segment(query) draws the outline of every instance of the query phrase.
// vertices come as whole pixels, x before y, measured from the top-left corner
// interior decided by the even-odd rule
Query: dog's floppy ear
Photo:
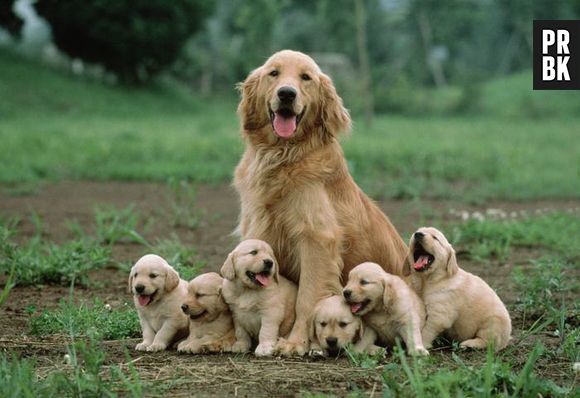
[[[279,283],[279,267],[278,263],[276,259],[274,259],[274,269],[273,278],[276,283]]]
[[[228,254],[228,255],[224,263],[221,268],[220,272],[223,278],[224,278],[231,281],[235,279],[234,258],[234,251],[233,251]]]
[[[310,316],[309,320],[308,321],[308,329],[309,341],[316,344],[319,344],[318,337],[317,339],[315,325],[316,317],[317,307],[316,307]]]
[[[165,292],[169,292],[175,289],[178,285],[180,281],[180,279],[179,274],[173,268],[169,267],[167,267],[167,271],[165,283]]]
[[[348,111],[344,108],[342,100],[338,95],[331,79],[326,75],[322,73],[320,75],[320,116],[322,127],[329,133],[334,135],[342,131],[349,131],[351,126],[351,119]]]
[[[456,257],[455,249],[454,251],[453,247],[449,246],[449,255],[447,263],[446,269],[448,276],[452,276],[456,274],[457,273],[459,269]]]
[[[268,122],[265,103],[263,109],[260,109],[258,89],[260,78],[261,68],[258,68],[251,72],[244,82],[238,84],[237,87],[241,94],[241,100],[238,106],[237,112],[241,120],[243,130],[248,131],[257,130],[265,126]]]
[[[358,342],[359,341],[363,338],[365,331],[365,327],[364,323],[360,317],[355,317],[355,320],[359,322],[359,326],[357,330],[356,337],[355,335],[356,339],[354,342]]]
[[[391,281],[388,277],[384,277],[382,280],[383,290],[384,288],[383,295],[383,305],[385,309],[389,309],[394,299],[394,295],[395,293]]]
[[[133,275],[133,271],[131,270],[128,280],[127,292],[130,293],[132,293],[132,285]]]

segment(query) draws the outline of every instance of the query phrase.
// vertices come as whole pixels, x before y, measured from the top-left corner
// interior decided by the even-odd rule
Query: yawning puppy
[[[253,340],[259,343],[255,351],[256,356],[271,356],[279,336],[286,336],[290,331],[293,325],[295,317],[295,306],[297,289],[295,285],[283,277],[279,275],[279,266],[273,254],[272,248],[264,241],[251,239],[242,242],[230,253],[221,269],[224,280],[222,292],[225,300],[232,312],[234,320],[236,341],[231,350],[235,352],[248,352]]]
[[[352,313],[363,318],[364,322],[378,334],[379,340],[389,345],[393,345],[397,337],[402,338],[406,345],[408,352],[412,354],[428,355],[428,351],[424,347],[421,336],[421,329],[425,322],[425,311],[424,306],[415,292],[399,277],[386,273],[378,264],[367,262],[357,266],[350,271],[348,282],[343,291],[344,297],[350,305]]]
[[[214,272],[200,275],[188,283],[188,293],[186,299],[181,306],[182,311],[189,317],[189,335],[187,339],[179,343],[177,351],[194,353],[205,352],[217,352],[230,351],[235,341],[234,328],[231,313],[221,294],[223,278]]]
[[[309,336],[311,344],[311,352],[316,353],[320,351],[327,356],[337,356],[348,344],[352,343],[355,352],[361,352],[366,351],[374,354],[381,348],[374,345],[376,334],[372,329],[364,327],[363,322],[360,318],[353,315],[348,304],[344,300],[342,296],[335,295],[322,300],[319,302],[314,310],[310,324],[310,329]]]
[[[443,234],[435,228],[421,228],[411,237],[408,257],[404,267],[404,273],[411,276],[411,285],[423,300],[427,310],[427,321],[422,333],[424,343],[428,348],[440,333],[445,332],[451,338],[460,342],[462,347],[485,348],[492,341],[496,350],[501,350],[509,343],[511,331],[511,322],[508,311],[496,293],[480,278],[459,268],[457,262],[455,252]]]
[[[148,254],[139,259],[136,264],[132,267],[129,278],[129,290],[133,293],[135,306],[138,312],[143,334],[143,342],[138,344],[135,349],[141,351],[158,351],[166,349],[173,343],[186,336],[188,332],[188,319],[180,309],[187,293],[187,282],[180,279],[178,273],[162,258],[156,255]]]

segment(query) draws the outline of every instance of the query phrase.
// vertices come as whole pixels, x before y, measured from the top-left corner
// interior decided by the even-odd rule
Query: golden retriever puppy
[[[188,332],[188,319],[180,308],[187,294],[187,282],[180,279],[179,274],[161,257],[153,254],[149,254],[140,258],[131,270],[128,282],[129,290],[133,293],[135,306],[138,313],[143,334],[143,341],[134,348],[139,351],[159,351],[164,350],[180,339],[186,337]]]
[[[423,300],[427,310],[427,321],[422,331],[424,345],[429,347],[437,336],[444,331],[451,338],[460,342],[462,347],[485,348],[489,342],[493,343],[496,350],[501,350],[509,343],[511,331],[511,321],[508,311],[496,293],[480,278],[459,268],[454,250],[443,234],[437,229],[429,227],[420,229],[411,236],[409,254],[404,267],[405,274],[410,276],[411,285]]]
[[[325,298],[342,292],[341,278],[345,281],[351,268],[364,261],[375,261],[390,273],[399,274],[407,251],[406,246],[389,220],[359,188],[350,175],[338,138],[340,133],[350,129],[351,120],[330,79],[309,56],[299,52],[284,50],[272,55],[264,65],[254,70],[240,86],[241,100],[238,109],[246,149],[235,171],[234,184],[241,200],[241,212],[238,230],[242,239],[254,238],[270,242],[280,263],[280,273],[299,285],[295,324],[289,338],[280,342],[279,351],[282,355],[303,354],[308,351],[308,321],[316,303]]]
[[[393,345],[397,337],[401,338],[405,343],[408,353],[428,356],[428,352],[424,347],[421,334],[421,330],[425,322],[425,307],[417,295],[400,277],[386,273],[378,264],[367,262],[357,266],[350,272],[348,282],[343,291],[343,295],[350,306],[352,313],[363,318],[364,322],[378,334],[379,340],[389,345]]]
[[[235,330],[236,341],[232,348],[232,352],[246,352],[250,350],[253,341],[258,341],[258,345],[255,350],[255,356],[271,356],[278,337],[287,335],[290,331],[294,321],[296,295],[297,291],[296,285],[279,275],[279,266],[272,249],[266,242],[252,239],[241,242],[228,256],[221,270],[224,280],[222,289],[223,295],[233,314]]]
[[[233,321],[231,313],[221,294],[223,279],[220,275],[214,272],[210,272],[198,276],[189,282],[187,296],[180,308],[189,319],[189,337],[178,344],[177,351],[182,352],[196,353],[203,352],[217,352],[230,351],[235,339]]]
[[[310,351],[314,354],[321,354],[327,356],[337,356],[348,344],[352,344],[355,352],[367,351],[374,354],[381,348],[373,344],[377,336],[372,329],[364,327],[362,319],[353,315],[348,304],[344,300],[342,296],[336,295],[321,300],[317,305],[313,312],[309,334],[311,344]]]

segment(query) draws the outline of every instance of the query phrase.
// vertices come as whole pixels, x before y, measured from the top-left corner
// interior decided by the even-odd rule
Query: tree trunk
[[[371,77],[369,57],[367,44],[366,27],[366,12],[364,0],[354,0],[355,6],[355,16],[357,35],[357,47],[359,66],[359,70],[361,77],[363,103],[365,123],[367,127],[370,127],[372,123],[374,107],[374,100],[371,88]]]

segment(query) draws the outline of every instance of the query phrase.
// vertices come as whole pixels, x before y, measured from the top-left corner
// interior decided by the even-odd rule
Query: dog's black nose
[[[326,340],[327,343],[330,348],[335,348],[337,345],[338,339],[335,337],[327,337]]]
[[[266,269],[271,269],[273,266],[273,261],[270,259],[264,259],[263,262]]]
[[[347,289],[346,288],[343,292],[343,294],[345,298],[345,299],[349,299],[351,297],[352,291]]]
[[[288,86],[284,86],[279,89],[277,93],[278,96],[281,102],[288,102],[292,101],[296,98],[297,92],[293,87]]]
[[[142,293],[144,291],[145,287],[142,285],[136,285],[135,287],[135,291],[138,293]]]
[[[414,235],[415,240],[419,241],[420,239],[421,241],[424,236],[425,236],[424,233],[420,232],[415,232]]]
[[[184,313],[187,312],[188,308],[188,305],[187,304],[183,304],[182,303],[181,308]]]

